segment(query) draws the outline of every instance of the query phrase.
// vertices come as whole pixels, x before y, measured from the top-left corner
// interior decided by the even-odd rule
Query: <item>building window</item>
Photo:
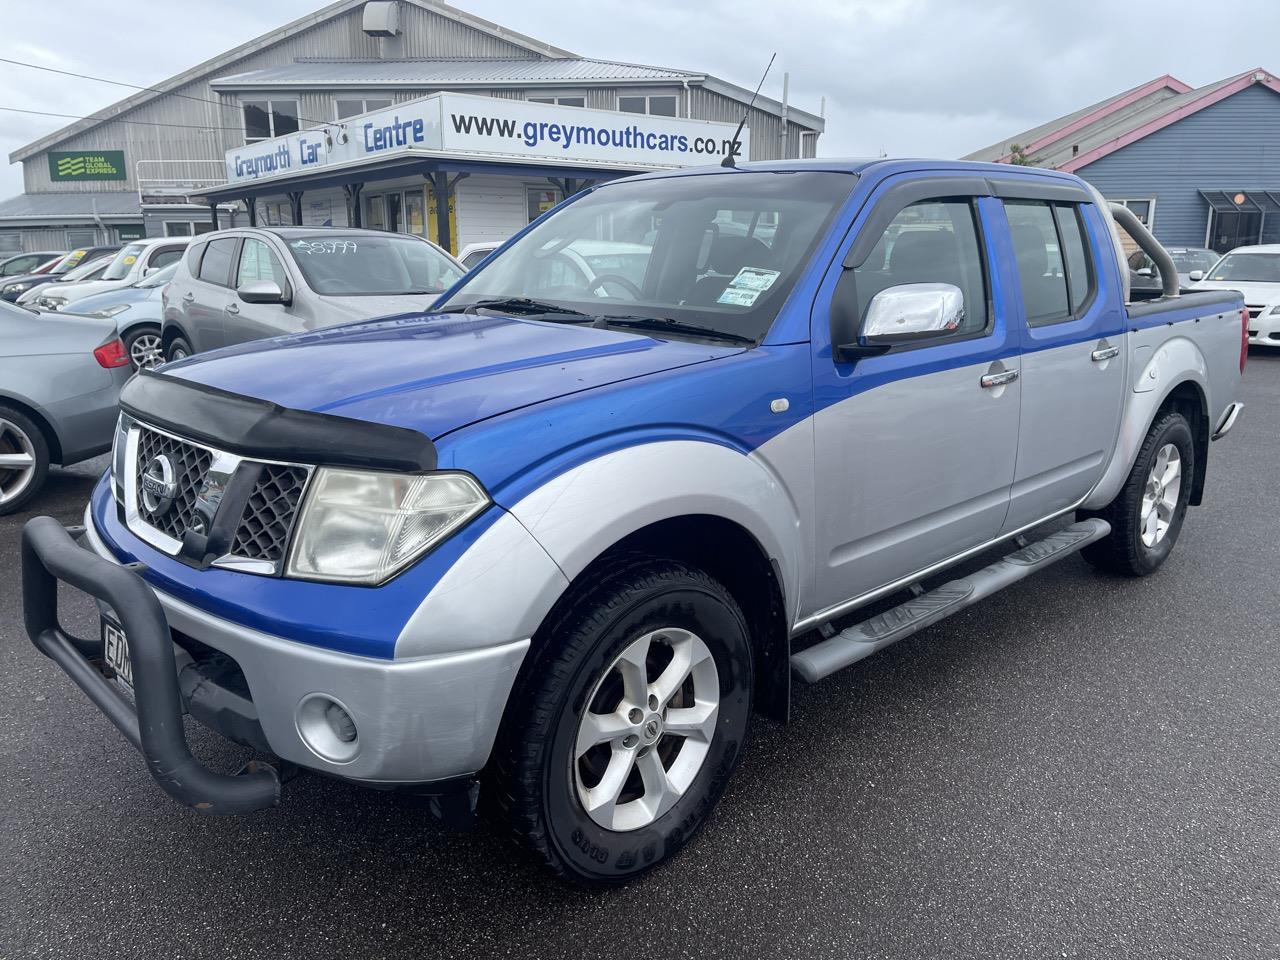
[[[9,254],[15,254],[21,252],[22,246],[21,234],[16,232],[0,234],[0,253]]]
[[[297,132],[299,128],[298,115],[298,105],[296,100],[272,99],[243,101],[244,132],[245,142],[249,143]]]
[[[677,117],[677,106],[678,98],[673,95],[660,95],[658,96],[619,96],[617,109],[622,112],[670,117]]]
[[[558,190],[529,186],[527,190],[528,222],[532,222],[558,204],[562,198]]]
[[[72,248],[91,247],[97,244],[97,230],[87,229],[85,230],[68,230],[66,234],[66,241],[68,246]]]
[[[1155,203],[1155,198],[1131,199],[1111,200],[1111,202],[1128,208],[1148,230],[1153,230]]]
[[[393,101],[389,98],[340,98],[335,100],[335,114],[336,120],[341,121],[362,114],[389,108]]]
[[[210,219],[200,219],[202,220],[164,221],[165,236],[180,237],[187,237],[199,235],[207,232],[211,232],[214,228]]]
[[[534,103],[548,104],[577,107],[585,107],[585,97],[581,96],[565,96],[563,97],[529,97],[528,101]]]

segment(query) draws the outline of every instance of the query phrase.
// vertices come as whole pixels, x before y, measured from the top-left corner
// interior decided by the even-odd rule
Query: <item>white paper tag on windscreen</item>
[[[738,306],[752,306],[759,297],[771,287],[780,275],[778,271],[754,267],[743,267],[717,299],[717,303]]]

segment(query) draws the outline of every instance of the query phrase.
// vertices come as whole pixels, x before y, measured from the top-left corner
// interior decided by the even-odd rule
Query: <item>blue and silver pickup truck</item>
[[[531,225],[421,315],[399,316],[225,349],[138,374],[124,389],[111,469],[94,490],[81,530],[36,517],[24,531],[26,629],[140,751],[161,788],[202,813],[239,813],[277,804],[283,780],[300,768],[430,796],[445,816],[487,809],[556,873],[588,884],[620,883],[674,855],[705,821],[743,754],[751,712],[785,720],[793,679],[812,683],[1077,551],[1102,570],[1139,577],[1161,567],[1204,488],[1211,444],[1236,422],[1247,329],[1237,293],[1180,293],[1174,264],[1139,222],[1072,175],[1006,166],[920,161],[810,161],[658,173],[605,184],[575,196]],[[269,756],[231,776],[193,759],[183,735],[183,714]],[[59,581],[95,595],[102,611],[100,637],[71,637],[56,619]],[[1121,228],[1154,260],[1165,284],[1154,298],[1130,302]]]

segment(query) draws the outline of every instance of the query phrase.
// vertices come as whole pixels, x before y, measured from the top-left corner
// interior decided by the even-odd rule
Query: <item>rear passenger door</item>
[[[189,289],[180,294],[186,319],[185,329],[192,341],[193,348],[197,353],[221,346],[227,342],[224,327],[227,310],[235,296],[230,287],[239,241],[238,237],[218,237],[207,242]]]
[[[820,298],[815,313],[815,433],[817,558],[814,609],[822,610],[879,588],[994,538],[1004,522],[1014,470],[1018,431],[1019,397],[1017,332],[1004,310],[1005,296],[994,296],[987,239],[994,200],[985,196],[985,181],[966,177],[947,182],[933,176],[888,189],[861,220],[839,284],[854,282],[860,323],[877,292],[900,284],[947,283],[961,288],[966,317],[954,334],[840,363],[821,345],[831,305]]]
[[[1020,311],[1022,406],[1017,463],[1006,529],[1010,531],[1076,505],[1100,479],[1118,432],[1125,383],[1124,314],[1115,263],[1103,251],[1109,251],[1105,222],[1087,193],[1071,188],[1000,185],[1013,256],[1007,266],[1014,277]]]

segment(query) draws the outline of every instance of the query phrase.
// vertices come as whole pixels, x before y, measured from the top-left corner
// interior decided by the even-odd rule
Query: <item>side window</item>
[[[236,239],[232,237],[214,239],[209,242],[200,264],[199,279],[206,282],[223,286],[230,286],[229,279]]]
[[[182,247],[175,247],[157,251],[150,259],[149,266],[153,270],[168,266],[180,259],[184,251]]]
[[[1070,319],[1071,313],[1067,282],[1052,206],[1048,202],[1012,200],[1005,203],[1017,264],[1026,317],[1029,326],[1036,327]]]
[[[1095,280],[1095,272],[1089,246],[1086,242],[1080,207],[1073,204],[1055,204],[1054,209],[1060,241],[1065,258],[1072,316],[1079,316],[1092,297]]]
[[[1026,317],[1029,326],[1038,327],[1072,319],[1082,311],[1092,293],[1094,274],[1077,205],[1038,201],[1008,200],[1005,205],[1016,257]]]
[[[916,283],[947,283],[958,287],[964,295],[965,319],[957,332],[959,336],[972,335],[986,329],[989,321],[986,278],[974,206],[969,199],[946,199],[917,202],[906,207],[896,215],[864,263],[853,270],[860,316],[865,316],[868,305],[878,292],[892,286]]]
[[[286,287],[285,273],[279,260],[267,244],[260,240],[247,237],[242,244],[238,267],[236,285],[259,280],[267,280],[275,282],[282,290]]]

